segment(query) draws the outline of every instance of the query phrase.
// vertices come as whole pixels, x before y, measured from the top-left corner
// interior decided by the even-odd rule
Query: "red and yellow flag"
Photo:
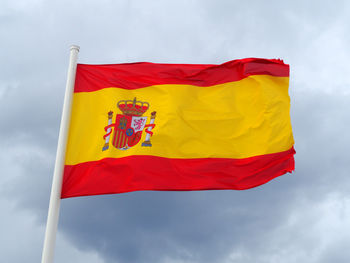
[[[290,108],[290,99],[288,94],[289,66],[278,60],[250,58],[232,61],[219,65],[134,63],[107,65],[90,65],[78,64],[74,91],[71,121],[67,146],[62,192],[62,198],[91,195],[119,193],[142,190],[198,190],[221,189],[247,189],[261,185],[276,177],[294,170],[294,143],[289,112]]]

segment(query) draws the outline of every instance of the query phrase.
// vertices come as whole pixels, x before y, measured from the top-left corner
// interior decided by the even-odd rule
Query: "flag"
[[[91,195],[119,193],[142,190],[182,190],[247,189],[261,185],[277,177],[294,170],[294,143],[290,118],[290,99],[288,94],[289,78],[289,66],[281,60],[249,58],[230,61],[219,65],[199,64],[179,64],[137,63],[102,65],[78,64],[76,75],[62,186],[62,198]]]

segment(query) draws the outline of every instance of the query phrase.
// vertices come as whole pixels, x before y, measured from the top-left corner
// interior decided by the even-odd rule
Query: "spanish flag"
[[[247,189],[261,185],[277,177],[294,170],[294,143],[290,118],[290,99],[288,94],[289,74],[289,66],[280,60],[249,58],[227,62],[220,65],[136,63],[105,65],[94,65],[78,64],[76,75],[63,178],[62,198],[81,196],[120,193],[143,190],[181,190]]]

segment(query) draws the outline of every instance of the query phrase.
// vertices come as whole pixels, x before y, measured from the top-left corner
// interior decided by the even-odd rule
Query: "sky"
[[[255,189],[237,191],[158,192],[144,191],[122,194],[62,199],[54,262],[125,263],[212,263],[275,263],[279,262],[338,263],[349,262],[350,224],[349,130],[350,68],[350,1],[260,1],[208,0],[90,1],[0,0],[0,248],[1,262],[28,263],[40,262],[44,236],[69,57],[69,47],[73,44],[80,46],[79,63],[100,64],[146,61],[168,63],[198,63],[213,64],[247,57],[280,58],[290,65],[290,79],[291,115],[296,153],[296,170]]]

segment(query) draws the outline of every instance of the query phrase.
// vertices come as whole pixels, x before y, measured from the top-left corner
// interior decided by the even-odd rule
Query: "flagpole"
[[[64,100],[58,142],[55,165],[52,185],[50,199],[47,221],[44,243],[41,263],[52,263],[53,261],[54,252],[60,207],[63,173],[68,132],[70,120],[72,99],[77,65],[78,54],[80,47],[73,44],[70,48],[70,58]]]

